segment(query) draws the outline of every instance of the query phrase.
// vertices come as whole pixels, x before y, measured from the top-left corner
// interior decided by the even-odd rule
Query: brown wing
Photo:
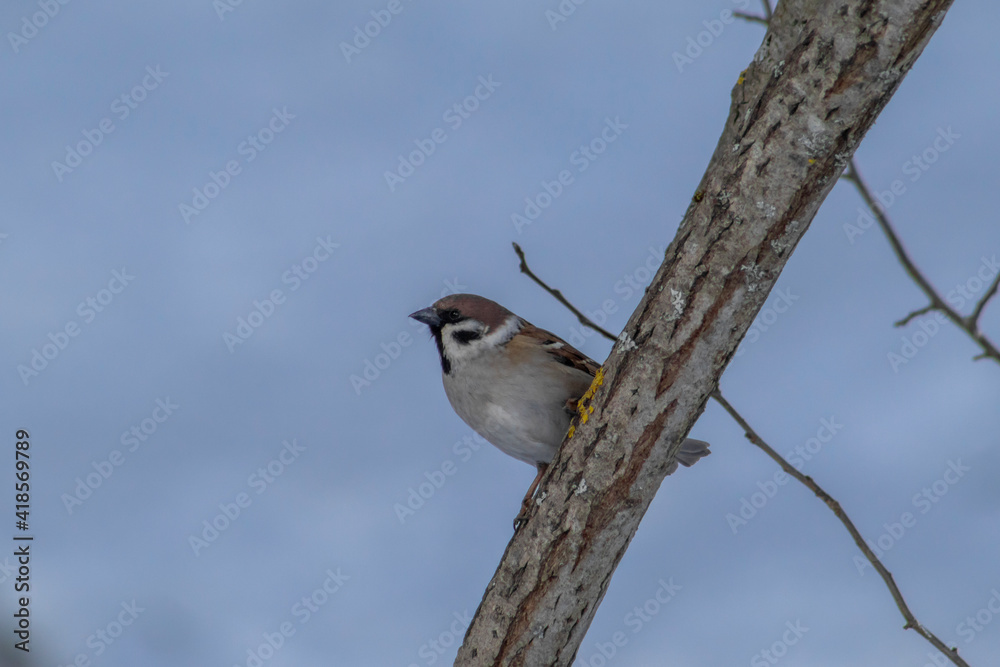
[[[533,344],[543,348],[546,352],[562,364],[584,372],[593,377],[599,369],[600,365],[552,333],[537,327],[529,323],[525,323],[518,333],[525,338],[525,343]]]

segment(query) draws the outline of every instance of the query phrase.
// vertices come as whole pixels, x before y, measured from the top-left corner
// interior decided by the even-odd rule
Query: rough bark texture
[[[951,0],[781,0],[755,59],[733,88],[731,111],[709,167],[660,269],[624,331],[635,344],[617,344],[604,365],[604,379],[593,400],[594,411],[552,462],[539,490],[542,500],[512,539],[467,632],[455,665],[570,665],[617,567],[679,446],[700,413],[739,343],[773,286],[790,255],[861,140],[941,22]]]

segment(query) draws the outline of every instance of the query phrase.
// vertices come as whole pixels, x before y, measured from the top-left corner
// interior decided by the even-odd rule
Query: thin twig
[[[958,654],[957,649],[948,647],[933,633],[919,623],[908,606],[892,576],[865,541],[856,527],[837,501],[828,494],[808,476],[802,474],[764,441],[722,395],[721,390],[717,389],[712,396],[743,429],[747,438],[781,466],[783,470],[815,493],[834,513],[843,524],[865,556],[884,581],[906,622],[903,629],[913,629],[959,667],[970,667]],[[551,287],[542,280],[528,267],[524,253],[517,243],[512,243],[520,261],[520,270],[577,316],[581,324],[594,329],[610,340],[615,341],[617,337],[592,322],[563,296],[559,290]]]
[[[593,322],[567,300],[558,289],[552,288],[539,278],[527,265],[524,253],[518,244],[512,243],[515,252],[520,260],[520,271],[528,276],[542,288],[555,298],[575,315],[583,326],[593,329],[605,337],[613,341],[617,341],[617,337]]]
[[[991,285],[968,318],[970,326],[978,331],[978,321],[984,308],[989,300],[996,294],[1000,285],[1000,272],[999,270]]]
[[[765,18],[769,22],[773,15],[773,12],[770,0],[762,0],[764,11]]]
[[[894,326],[898,327],[902,327],[909,323],[913,319],[932,311],[935,310],[935,306],[929,305],[914,311],[903,318],[894,323]]]
[[[888,239],[898,259],[907,273],[930,300],[929,306],[914,312],[920,314],[934,310],[941,312],[980,346],[983,352],[974,358],[979,359],[988,357],[1000,363],[1000,350],[984,335],[978,329],[977,322],[979,315],[986,303],[996,291],[1000,273],[970,317],[964,318],[947,303],[924,276],[907,253],[884,211],[877,203],[869,188],[858,171],[855,160],[853,156],[843,178],[854,184],[860,195],[874,215],[880,227]],[[912,313],[896,324],[901,326],[909,321],[916,314]]]
[[[781,466],[785,473],[789,474],[815,493],[831,510],[843,524],[859,548],[885,583],[905,620],[904,629],[913,629],[956,665],[968,667],[967,663],[959,656],[956,648],[950,648],[932,632],[919,623],[908,606],[892,575],[875,554],[839,503],[820,487],[811,477],[804,475],[791,465],[763,440],[722,395],[718,388],[712,396],[743,429],[747,438]]]
[[[764,25],[769,25],[769,19],[765,17],[740,11],[733,11],[733,16],[750,22],[760,23]]]

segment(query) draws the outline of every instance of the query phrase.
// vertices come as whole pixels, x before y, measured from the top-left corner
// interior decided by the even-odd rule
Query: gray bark
[[[467,632],[455,665],[570,665],[606,591],[611,578],[684,437],[703,410],[722,373],[797,244],[858,145],[929,40],[951,4],[950,0],[781,0],[759,51],[733,90],[731,110],[713,157],[664,261],[624,331],[636,345],[617,344],[604,365],[604,379],[593,400],[594,411],[562,447],[538,490],[543,499],[512,539]],[[678,537],[690,547],[697,535]]]

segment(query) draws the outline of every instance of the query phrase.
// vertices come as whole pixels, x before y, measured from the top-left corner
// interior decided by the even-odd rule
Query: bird
[[[515,531],[528,516],[531,500],[548,465],[552,460],[571,425],[578,401],[590,388],[600,365],[554,334],[535,326],[494,301],[474,294],[451,294],[408,316],[428,326],[439,353],[445,392],[455,412],[474,431],[506,454],[536,467],[537,473],[524,498],[514,524]],[[674,472],[678,462],[689,467],[710,452],[708,442],[686,438],[667,474]]]

